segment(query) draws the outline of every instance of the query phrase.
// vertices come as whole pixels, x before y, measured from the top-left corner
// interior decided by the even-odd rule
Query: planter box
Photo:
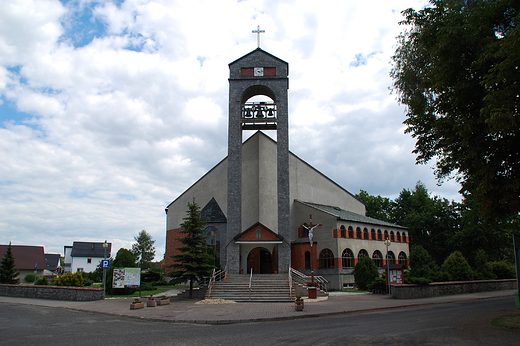
[[[144,303],[142,302],[140,303],[132,303],[130,304],[130,308],[131,310],[144,308]]]
[[[317,297],[317,288],[315,287],[308,287],[308,298],[311,299],[316,299]]]
[[[299,304],[295,303],[295,311],[303,311],[304,307],[304,304],[302,300],[301,304]]]
[[[154,300],[148,300],[147,303],[147,307],[155,307],[156,305],[156,301]]]
[[[169,298],[167,299],[160,299],[156,301],[158,306],[167,305],[171,304],[170,303],[170,299]]]

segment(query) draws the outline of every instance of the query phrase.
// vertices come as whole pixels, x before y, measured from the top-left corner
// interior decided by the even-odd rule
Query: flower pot
[[[144,303],[142,302],[138,302],[140,303],[132,303],[130,304],[130,308],[131,310],[144,308]]]
[[[156,305],[156,301],[154,300],[148,300],[147,303],[147,307],[155,307]]]
[[[156,301],[158,306],[167,305],[171,304],[170,303],[170,299],[169,298],[167,299],[160,299]]]
[[[295,301],[295,311],[303,311],[304,307],[304,305],[303,301],[300,301],[300,303],[296,303]]]

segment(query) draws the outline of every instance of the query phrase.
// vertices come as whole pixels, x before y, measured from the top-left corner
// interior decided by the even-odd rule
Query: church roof
[[[264,54],[277,60],[284,64],[288,65],[288,63],[281,59],[265,51],[260,48],[258,48],[248,53],[232,62],[228,64],[230,66],[245,58],[249,57],[250,55],[257,54]]]
[[[397,228],[403,229],[407,229],[406,227],[391,223],[383,221],[345,210],[338,207],[318,204],[314,203],[297,200],[299,202],[313,208],[332,215],[336,217],[341,220],[350,221],[381,226]]]

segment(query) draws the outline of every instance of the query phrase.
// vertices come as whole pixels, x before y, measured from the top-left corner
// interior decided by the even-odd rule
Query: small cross
[[[260,26],[258,24],[257,29],[258,30],[253,30],[252,33],[257,33],[257,43],[259,49],[260,47],[260,33],[265,33],[265,30],[260,30]]]

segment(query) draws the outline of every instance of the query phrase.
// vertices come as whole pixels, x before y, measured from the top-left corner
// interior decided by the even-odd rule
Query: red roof
[[[16,270],[35,270],[35,263],[38,263],[38,269],[46,269],[46,264],[44,252],[44,248],[41,246],[12,245],[12,252],[15,259]],[[0,260],[4,258],[7,251],[8,245],[0,245]]]

